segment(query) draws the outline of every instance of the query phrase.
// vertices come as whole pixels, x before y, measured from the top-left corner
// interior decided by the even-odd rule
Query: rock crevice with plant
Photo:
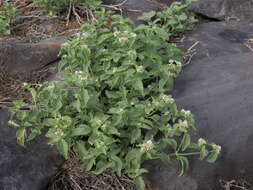
[[[112,16],[110,12],[100,9],[94,12],[97,21],[83,25],[82,32],[62,46],[59,71],[64,71],[64,75],[61,80],[50,83],[46,82],[42,84],[24,84],[25,88],[31,92],[32,98],[32,103],[28,105],[20,100],[14,102],[14,106],[9,109],[16,119],[8,122],[18,128],[17,135],[18,143],[24,146],[26,141],[30,141],[39,135],[43,134],[50,139],[52,144],[56,145],[61,154],[68,160],[69,151],[74,151],[83,163],[82,168],[97,175],[110,168],[119,176],[125,174],[134,180],[138,189],[143,190],[145,185],[141,175],[149,171],[142,167],[142,163],[147,160],[160,159],[166,163],[170,164],[172,159],[177,159],[181,165],[181,176],[185,173],[189,166],[188,156],[199,155],[200,159],[215,162],[222,147],[200,138],[198,142],[191,142],[191,136],[196,130],[193,116],[190,111],[178,109],[175,100],[169,94],[173,88],[173,81],[180,73],[182,69],[182,61],[183,53],[174,44],[167,42],[182,32],[191,28],[196,21],[192,15],[186,11],[188,4],[174,3],[171,7],[159,13],[152,12],[143,15],[142,19],[150,24],[133,27],[131,21],[116,15]],[[169,154],[162,151],[169,146]],[[22,110],[24,106],[30,108],[26,111]]]

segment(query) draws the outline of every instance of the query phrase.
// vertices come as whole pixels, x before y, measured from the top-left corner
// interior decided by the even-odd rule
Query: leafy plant
[[[68,9],[73,5],[84,5],[84,6],[89,8],[92,9],[96,8],[102,2],[99,0],[34,0],[32,1],[36,4],[35,5],[44,10],[51,16],[57,14],[64,12],[67,13]]]
[[[50,83],[44,83],[37,86],[27,84],[23,84],[32,94],[32,105],[27,105],[21,101],[15,101],[13,106],[10,110],[17,121],[10,120],[9,124],[18,128],[17,135],[18,143],[24,146],[26,142],[45,132],[45,136],[51,139],[51,143],[56,145],[63,156],[67,159],[69,151],[73,150],[83,162],[82,168],[86,171],[90,171],[97,175],[110,168],[120,176],[123,172],[133,179],[138,189],[143,190],[145,185],[141,175],[149,171],[141,167],[144,160],[160,159],[169,164],[174,157],[181,163],[181,175],[189,168],[188,155],[199,155],[200,159],[214,163],[222,147],[202,139],[194,143],[191,139],[191,134],[196,131],[194,119],[190,111],[178,109],[175,101],[169,93],[173,88],[173,80],[180,74],[182,67],[182,52],[173,44],[165,42],[171,34],[158,25],[143,25],[133,28],[130,21],[119,16],[101,16],[106,15],[106,11],[100,11],[99,22],[85,24],[79,36],[70,40],[62,46],[61,54],[62,58],[59,67],[59,71],[64,71],[64,75],[61,80]],[[26,111],[21,111],[22,106],[31,107]],[[165,147],[169,148],[167,154],[163,151]]]
[[[193,2],[199,1],[197,0],[187,0],[186,3],[178,2],[173,2],[171,6],[170,7],[163,10],[164,11],[158,12],[153,11],[146,13],[144,13],[139,19],[144,21],[148,23],[150,25],[157,25],[157,26],[165,29],[172,37],[180,35],[183,32],[187,30],[191,30],[196,22],[197,22],[197,19],[195,19],[195,15],[187,10],[188,6]]]
[[[15,20],[16,13],[16,9],[9,3],[4,3],[2,7],[0,7],[0,36],[2,36],[9,35],[10,33],[10,26]]]

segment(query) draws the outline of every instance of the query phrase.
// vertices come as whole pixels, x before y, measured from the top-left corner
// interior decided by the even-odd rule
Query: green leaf
[[[58,146],[59,152],[63,155],[65,159],[68,159],[68,151],[69,147],[67,142],[63,139],[58,142]]]
[[[136,185],[137,189],[138,190],[145,190],[145,184],[143,178],[140,176],[136,177],[134,180],[134,184]]]
[[[123,164],[120,158],[115,155],[112,155],[111,158],[115,163],[116,167],[117,175],[120,176],[121,176],[121,171],[123,167]]]
[[[156,14],[156,12],[154,11],[149,11],[151,12],[143,13],[142,16],[138,17],[138,20],[142,20],[147,22],[150,21],[151,21],[151,20]]]
[[[100,160],[102,161],[99,161],[96,165],[96,170],[92,172],[92,173],[96,175],[100,175],[102,173],[107,169],[112,167],[113,165],[113,163],[111,162],[107,162]]]
[[[188,18],[186,14],[183,12],[182,14],[178,16],[178,19],[181,20],[186,20]]]
[[[179,156],[181,157],[177,157],[177,158],[180,162],[181,166],[181,171],[179,175],[181,176],[185,174],[186,170],[187,171],[189,167],[189,162],[187,158],[185,157]]]
[[[128,162],[132,161],[131,160],[139,158],[141,155],[140,150],[135,148],[134,148],[129,151],[128,152],[126,156],[126,159],[124,159]]]
[[[26,146],[23,144],[25,144],[26,130],[25,128],[19,128],[16,133],[17,140],[18,144],[22,145],[20,146]]]
[[[90,171],[95,163],[95,158],[93,158],[85,160],[82,166],[83,167],[85,171]]]
[[[89,94],[87,90],[83,89],[82,91],[83,95],[83,102],[82,102],[84,106],[86,106],[89,100],[90,99]]]
[[[53,106],[55,106],[54,111],[54,112],[58,112],[61,108],[63,105],[60,99],[57,99],[56,102],[57,103]]]
[[[74,108],[77,108],[75,109],[79,112],[81,112],[81,104],[80,100],[77,100],[72,103],[72,104]]]
[[[81,141],[78,141],[75,146],[74,148],[75,152],[77,152],[79,156],[81,159],[82,160],[86,155],[87,157],[88,152],[85,147],[85,142]]]
[[[159,153],[158,156],[164,163],[169,165],[170,163],[171,165],[171,160],[168,154],[163,153]]]
[[[71,130],[71,135],[70,135],[71,137],[80,136],[87,136],[90,132],[91,134],[91,128],[86,125],[79,125],[78,127]]]
[[[200,160],[204,160],[204,158],[208,155],[208,151],[206,149],[205,145],[201,145],[203,146],[200,148]]]
[[[214,151],[208,156],[207,160],[209,163],[213,163],[217,160],[219,153],[218,153],[215,151]]]
[[[181,144],[181,150],[184,151],[189,147],[191,140],[191,138],[189,134],[184,134]]]
[[[35,89],[31,88],[30,91],[34,102],[36,102],[36,98],[37,92],[36,93]]]
[[[56,126],[58,124],[57,120],[52,118],[47,118],[49,119],[45,119],[43,123],[43,125],[48,126]]]
[[[131,140],[131,144],[135,143],[141,136],[141,129],[137,128],[136,128],[132,130],[130,135],[132,136],[130,136]]]
[[[177,148],[177,141],[173,139],[164,139],[164,142],[171,146],[175,151]]]
[[[141,96],[144,96],[144,90],[143,83],[141,79],[137,80],[136,79],[135,85],[136,86],[134,86],[136,90],[141,91],[139,92],[143,95]]]

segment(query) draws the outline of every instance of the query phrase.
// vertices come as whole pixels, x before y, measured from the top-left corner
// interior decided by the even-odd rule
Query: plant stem
[[[168,155],[170,156],[186,156],[197,155],[201,153],[199,152],[194,152],[190,153],[174,153]]]

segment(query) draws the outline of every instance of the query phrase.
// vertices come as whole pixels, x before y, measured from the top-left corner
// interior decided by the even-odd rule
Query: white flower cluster
[[[62,46],[64,47],[68,46],[68,42],[66,42],[61,45]]]
[[[83,73],[85,72],[81,71],[75,71],[75,73],[78,77],[79,80],[83,81],[87,80],[87,76],[83,76]]]
[[[172,73],[170,73],[172,77],[175,77],[174,71],[176,74],[181,67],[182,67],[182,63],[178,61],[172,60],[170,60],[168,65],[169,69]]]
[[[183,114],[187,116],[191,115],[191,111],[190,110],[186,110],[182,109],[181,111]]]
[[[75,74],[83,74],[83,71],[75,71]]]
[[[127,43],[129,39],[126,37],[121,37],[118,39],[121,44],[123,44]]]
[[[162,95],[161,97],[163,101],[169,104],[173,104],[175,101],[172,97],[171,95]]]
[[[142,144],[141,145],[141,152],[146,152],[152,149],[153,149],[154,145],[152,141],[150,140],[148,140],[148,141]]]
[[[177,67],[182,67],[182,63],[179,61],[173,60],[169,60],[169,65],[173,65]]]
[[[132,57],[136,56],[136,54],[137,54],[135,50],[131,50],[127,52],[128,57],[129,56],[133,56]]]
[[[23,87],[27,87],[28,85],[28,83],[24,82],[23,85]]]
[[[136,33],[131,32],[127,31],[122,31],[124,32],[118,31],[116,31],[113,33],[114,37],[118,38],[118,41],[122,44],[124,44],[128,42],[129,40],[129,38],[135,38],[137,36]]]
[[[116,73],[117,72],[117,68],[115,66],[112,70],[113,73]]]
[[[188,129],[189,127],[187,120],[182,121],[181,119],[179,122],[179,128],[184,129]]]
[[[144,67],[142,66],[137,66],[136,69],[136,71],[140,73],[144,72]]]
[[[218,153],[220,153],[221,149],[221,146],[214,144],[212,146],[213,150],[217,152]]]
[[[199,146],[206,145],[207,143],[205,139],[201,138],[199,138],[198,143]]]
[[[56,129],[55,133],[54,131],[54,135],[55,135],[59,138],[63,137],[64,135],[63,131],[62,130],[58,128],[59,129]]]

